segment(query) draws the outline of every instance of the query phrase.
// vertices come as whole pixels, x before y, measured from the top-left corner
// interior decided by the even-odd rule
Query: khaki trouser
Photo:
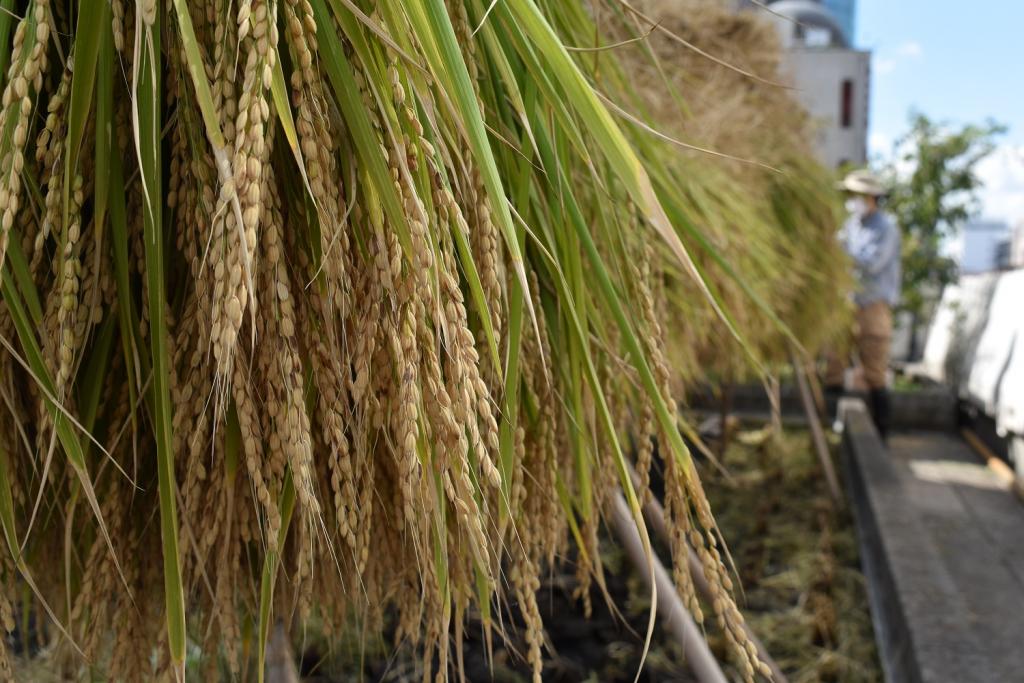
[[[859,308],[854,333],[855,347],[868,389],[885,389],[892,333],[892,314],[889,305],[883,301],[878,301]],[[834,352],[827,355],[826,385],[838,386],[843,384],[844,374],[848,359],[844,359]]]

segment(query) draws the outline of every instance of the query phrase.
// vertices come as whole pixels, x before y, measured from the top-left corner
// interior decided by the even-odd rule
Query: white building
[[[853,49],[840,23],[825,5],[814,0],[780,0],[771,4],[772,17],[778,28],[787,52],[783,69],[796,89],[795,95],[819,126],[815,146],[822,164],[831,169],[847,164],[860,166],[867,162],[867,141],[870,76],[870,52]],[[853,1],[846,4],[848,17],[844,17],[852,28]]]
[[[964,226],[961,237],[960,268],[961,274],[972,274],[993,271],[1010,266],[1010,252],[1011,232],[1007,223],[1000,221],[972,221]]]
[[[1012,268],[1019,268],[1024,267],[1024,219],[1020,219],[1016,224],[1013,229],[1010,240],[1009,257],[1009,261],[1008,266]]]

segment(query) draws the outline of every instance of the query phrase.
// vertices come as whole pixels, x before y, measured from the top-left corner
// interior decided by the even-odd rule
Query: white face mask
[[[862,219],[869,211],[869,207],[865,198],[859,196],[855,196],[845,200],[845,209],[852,215]]]

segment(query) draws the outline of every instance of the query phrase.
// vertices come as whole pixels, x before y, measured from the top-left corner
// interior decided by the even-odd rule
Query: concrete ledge
[[[980,505],[975,509],[963,503],[963,492],[950,484],[922,482],[906,464],[907,448],[932,459],[933,466],[948,467],[952,452],[966,448],[950,436],[898,437],[900,455],[892,454],[881,441],[861,401],[844,401],[843,458],[879,651],[888,683],[984,683],[1014,680],[1020,674],[1021,648],[1008,646],[1007,640],[1020,636],[1017,603],[1021,600],[1019,583],[1013,578],[1012,560],[998,556],[997,546],[978,529],[1000,518],[987,516],[990,511],[979,503],[1005,503],[1004,492],[967,488]],[[1017,528],[1016,510],[1009,510],[1007,528]]]
[[[888,683],[921,682],[912,642],[882,533],[878,521],[880,512],[891,505],[891,497],[899,493],[890,489],[897,480],[885,455],[885,448],[862,402],[858,400],[844,412],[845,422],[842,453],[848,491],[855,518],[862,565],[867,582],[870,606],[880,657]],[[904,520],[911,527],[913,520]]]
[[[729,401],[730,412],[757,414],[767,414],[770,410],[770,403],[764,388],[759,384],[739,384],[730,388]],[[689,407],[710,412],[720,412],[721,400],[713,386],[705,385],[689,391],[687,403]],[[795,385],[785,384],[780,387],[780,402],[783,415],[804,415],[798,391]]]
[[[895,429],[902,430],[922,429],[936,431],[953,431],[957,424],[957,399],[949,390],[940,386],[931,386],[912,391],[891,392],[892,425]],[[730,412],[739,416],[761,417],[770,414],[770,403],[764,389],[757,385],[740,385],[733,388],[730,398]],[[803,409],[796,386],[785,385],[780,388],[780,403],[783,416],[803,421]],[[690,393],[688,407],[700,411],[715,413],[720,411],[720,401],[709,387],[703,387]]]
[[[891,393],[892,415],[892,424],[896,430],[914,430],[953,431],[957,424],[957,400],[947,387],[931,386],[909,391],[899,391]]]

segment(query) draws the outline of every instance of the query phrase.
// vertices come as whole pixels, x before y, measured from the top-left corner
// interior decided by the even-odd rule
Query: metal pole
[[[615,492],[612,508],[612,526],[636,569],[650,588],[650,570],[653,563],[654,579],[657,589],[657,612],[667,623],[669,629],[682,646],[685,661],[700,683],[729,683],[727,679],[711,652],[701,632],[684,606],[668,573],[655,555],[646,553],[634,519],[621,493]]]
[[[275,626],[267,648],[267,656],[265,666],[265,682],[270,683],[299,683],[299,677],[295,662],[294,654],[290,644],[287,632],[282,621],[278,621]]]
[[[652,496],[650,501],[644,508],[644,513],[653,532],[667,544],[671,542],[664,513],[664,509],[656,497]],[[687,544],[689,570],[693,580],[695,588],[702,598],[709,601],[713,599],[708,582],[704,575],[701,563],[694,550]],[[759,657],[771,669],[774,683],[788,683],[787,679],[780,668],[770,655],[763,643],[753,632],[748,624],[744,621],[743,628],[747,636],[757,649]],[[630,467],[634,483],[638,482],[638,475]]]
[[[792,367],[796,379],[801,400],[810,428],[814,447],[825,474],[831,496],[835,505],[841,505],[843,498],[838,479],[827,444],[821,422],[808,385],[808,381],[796,352],[791,352]]]

